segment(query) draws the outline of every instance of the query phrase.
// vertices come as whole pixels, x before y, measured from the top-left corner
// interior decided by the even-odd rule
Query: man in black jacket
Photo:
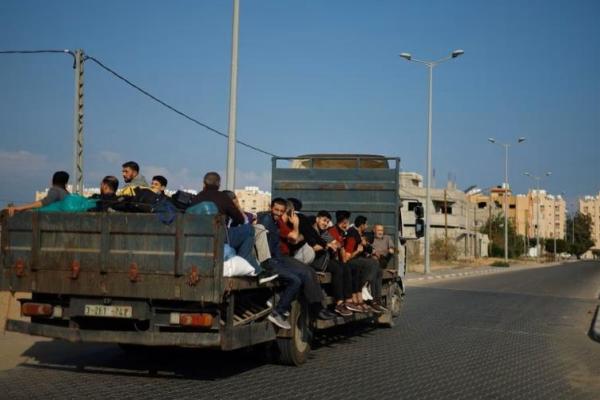
[[[215,172],[209,172],[204,176],[203,183],[203,190],[192,198],[191,206],[206,201],[213,202],[221,214],[225,215],[230,221],[228,231],[228,244],[235,249],[237,254],[247,260],[254,268],[259,278],[259,283],[267,282],[269,278],[274,279],[275,275],[271,273],[264,272],[253,254],[254,240],[254,231],[251,224],[245,224],[245,216],[235,204],[229,195],[223,192],[219,191],[220,185],[220,175]]]
[[[97,212],[106,211],[117,203],[118,199],[116,193],[119,183],[118,179],[114,176],[105,176],[102,180],[100,186],[100,194],[95,194],[90,197],[90,199],[98,200],[95,207],[89,211]]]

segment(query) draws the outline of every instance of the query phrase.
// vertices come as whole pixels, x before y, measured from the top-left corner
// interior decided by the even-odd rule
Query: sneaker
[[[377,301],[373,301],[370,305],[370,306],[374,313],[381,314],[388,311],[387,309],[378,302]]]
[[[358,305],[352,302],[348,302],[344,304],[346,308],[347,309],[353,312],[357,312],[361,313],[364,312],[362,308]]]
[[[325,308],[324,308],[320,310],[318,314],[318,319],[325,320],[331,320],[336,318],[337,317],[335,313],[333,313]]]
[[[288,311],[284,311],[282,315],[286,318],[289,318],[290,314],[290,312]],[[267,300],[266,304],[269,308],[273,308],[273,304],[272,304],[271,300]]]
[[[272,273],[265,270],[262,270],[257,276],[259,285],[260,284],[264,284],[273,280],[277,278],[279,274]]]
[[[274,310],[268,315],[268,320],[277,326],[282,329],[289,330],[291,329],[291,326],[285,317],[281,315]]]
[[[334,311],[340,315],[345,317],[348,316],[352,316],[353,314],[353,312],[348,309],[343,303],[336,305]]]
[[[359,304],[359,307],[361,307],[364,313],[368,313],[372,311],[372,309],[368,304],[363,302]]]

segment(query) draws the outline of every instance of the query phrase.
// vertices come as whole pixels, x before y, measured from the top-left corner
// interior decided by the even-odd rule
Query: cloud
[[[120,165],[123,161],[121,154],[111,151],[102,151],[98,153],[100,160],[109,164],[118,164]]]
[[[197,190],[201,188],[202,184],[203,174],[192,173],[188,168],[182,168],[173,172],[166,167],[150,165],[144,167],[142,172],[149,181],[153,176],[158,175],[165,176],[169,182],[168,186],[170,190],[185,189],[192,189]],[[271,184],[271,176],[270,171],[243,171],[238,169],[236,172],[236,187],[241,188],[247,186],[257,186],[262,190],[270,190]],[[217,171],[221,176],[223,182],[225,179],[225,171]]]
[[[14,175],[17,174],[21,177],[26,176],[38,175],[42,173],[48,174],[50,167],[47,157],[44,155],[35,154],[24,150],[12,151],[8,151],[0,150],[0,176]]]

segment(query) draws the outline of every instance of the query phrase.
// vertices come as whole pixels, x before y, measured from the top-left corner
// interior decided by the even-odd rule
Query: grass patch
[[[502,261],[494,261],[494,262],[490,264],[490,266],[497,267],[510,267],[510,264],[508,262]]]

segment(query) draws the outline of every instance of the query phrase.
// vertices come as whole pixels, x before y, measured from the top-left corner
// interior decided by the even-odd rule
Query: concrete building
[[[535,227],[539,225],[539,237],[550,239],[556,238],[558,239],[565,238],[566,232],[566,201],[559,195],[557,196],[549,194],[544,190],[533,190],[528,193],[528,205],[531,211],[528,213],[529,217],[527,224],[528,229],[527,233],[529,237],[536,237]]]
[[[566,231],[566,203],[562,197],[549,194],[542,190],[532,190],[526,195],[513,195],[510,189],[506,189],[508,200],[508,217],[514,226],[518,235],[532,238],[536,237],[536,227],[539,221],[539,238],[564,238]],[[491,189],[489,194],[475,193],[469,195],[469,201],[477,205],[476,221],[482,225],[492,216],[503,215],[503,207],[505,190],[502,186]],[[539,216],[538,213],[538,202],[539,204]]]
[[[578,206],[578,211],[583,214],[590,216],[592,221],[592,239],[595,243],[594,249],[600,249],[600,193],[595,196],[586,196],[579,199]]]
[[[449,182],[446,188],[431,188],[431,214],[430,225],[431,243],[437,240],[447,240],[456,246],[459,257],[483,257],[488,255],[488,236],[480,233],[476,218],[477,208],[467,200],[467,196],[463,191],[459,190],[453,182]],[[425,204],[426,197],[426,189],[423,185],[423,177],[415,172],[400,172],[400,196],[402,203],[402,215],[405,228],[404,237],[414,237],[414,207],[419,203]],[[408,242],[412,246],[419,246],[420,248],[412,250],[423,254],[423,241]]]
[[[243,209],[248,212],[255,213],[262,211],[268,211],[270,208],[271,196],[270,192],[261,191],[258,187],[252,186],[248,186],[243,189],[236,189],[235,192],[238,198]]]

